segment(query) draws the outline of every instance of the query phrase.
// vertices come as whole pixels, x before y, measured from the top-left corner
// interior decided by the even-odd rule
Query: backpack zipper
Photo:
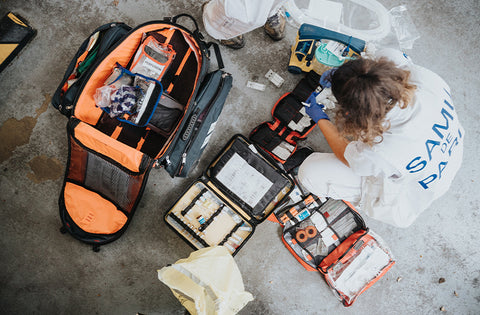
[[[209,103],[203,110],[200,114],[196,115],[196,119],[190,132],[186,140],[188,141],[185,147],[181,156],[181,163],[177,167],[177,169],[174,174],[177,176],[181,174],[186,163],[188,153],[197,137],[198,133],[210,110],[215,103],[219,96],[224,84],[225,78],[228,74],[224,72],[220,79],[220,84],[216,91],[214,96]]]

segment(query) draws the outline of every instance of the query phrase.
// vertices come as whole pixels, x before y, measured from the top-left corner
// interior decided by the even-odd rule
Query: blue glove
[[[313,103],[310,103],[310,107],[306,106],[305,107],[306,112],[315,123],[319,123],[317,122],[322,119],[330,120],[328,116],[324,111],[324,105],[320,104],[318,104],[314,101]]]
[[[337,69],[338,68],[333,68],[324,72],[321,76],[319,81],[320,85],[324,88],[330,88],[331,86],[331,80],[330,82],[331,77],[333,74]]]

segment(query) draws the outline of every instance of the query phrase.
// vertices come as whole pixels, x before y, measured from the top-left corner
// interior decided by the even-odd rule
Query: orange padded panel
[[[67,182],[65,187],[64,196],[66,209],[73,220],[80,228],[89,233],[102,234],[112,234],[118,231],[124,226],[127,221],[127,218],[124,213],[118,210],[117,207],[110,202],[99,195],[82,187],[69,182]]]
[[[74,137],[84,145],[91,149],[112,159],[134,172],[139,172],[139,168],[142,161],[143,153],[132,148],[106,135],[94,128],[82,122],[80,122],[75,128],[74,133]]]

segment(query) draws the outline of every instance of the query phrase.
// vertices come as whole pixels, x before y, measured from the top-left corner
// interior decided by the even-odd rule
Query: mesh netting
[[[85,186],[92,190],[93,190],[113,201],[121,208],[129,212],[138,193],[138,189],[134,189],[141,185],[140,179],[127,173],[118,167],[100,158],[93,154],[89,153],[87,160],[87,165],[85,177]]]

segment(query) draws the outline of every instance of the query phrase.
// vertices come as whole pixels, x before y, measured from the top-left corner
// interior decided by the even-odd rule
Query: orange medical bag
[[[366,227],[365,223],[360,215],[350,203],[340,200],[318,198],[312,194],[295,203],[290,203],[275,210],[274,214],[279,223],[283,226],[282,241],[295,258],[309,271],[319,271],[325,278],[332,290],[345,306],[351,306],[355,299],[378,280],[392,267],[395,262],[391,253],[380,237]]]

